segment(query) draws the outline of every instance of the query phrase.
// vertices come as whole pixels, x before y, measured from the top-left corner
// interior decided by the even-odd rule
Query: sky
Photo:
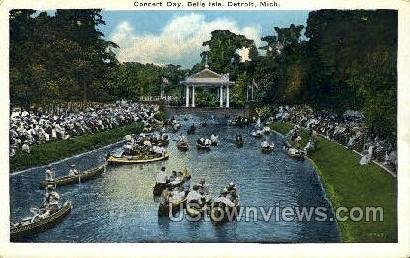
[[[248,38],[254,40],[257,47],[262,46],[261,37],[274,34],[274,27],[287,27],[292,24],[305,26],[309,11],[103,11],[102,15],[106,25],[99,28],[104,34],[106,39],[113,41],[120,46],[117,57],[120,62],[129,62],[152,63],[160,65],[171,64],[180,65],[184,68],[189,68],[200,61],[200,53],[207,49],[202,46],[202,42],[209,40],[211,36],[211,31],[219,29],[224,30],[229,30],[235,33],[244,35]],[[238,52],[245,61],[247,59],[247,50],[242,50]]]

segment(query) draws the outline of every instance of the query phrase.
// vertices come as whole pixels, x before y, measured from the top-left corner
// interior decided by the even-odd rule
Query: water
[[[141,165],[109,166],[104,174],[94,180],[76,185],[64,186],[58,189],[63,201],[72,200],[73,209],[70,215],[56,227],[21,240],[25,242],[280,242],[339,242],[340,238],[336,223],[329,221],[277,221],[274,214],[269,221],[264,221],[260,215],[256,222],[251,216],[249,221],[241,220],[217,226],[208,221],[199,221],[195,222],[184,220],[178,222],[157,216],[158,204],[152,195],[156,171],[162,166],[166,166],[168,172],[186,167],[192,174],[191,182],[195,183],[204,177],[210,185],[212,195],[216,196],[225,185],[232,181],[236,183],[240,197],[241,206],[266,207],[266,212],[269,207],[301,206],[324,207],[330,210],[330,206],[314,169],[308,161],[299,161],[293,160],[280,150],[281,138],[275,134],[268,136],[276,145],[274,152],[270,154],[262,154],[259,147],[261,140],[249,137],[249,129],[226,126],[225,120],[212,121],[208,120],[208,127],[198,127],[197,134],[188,136],[191,148],[188,152],[184,153],[177,150],[175,140],[178,134],[171,134],[171,140],[168,149],[171,159],[161,162]],[[23,217],[30,215],[29,210],[33,205],[40,205],[44,192],[37,187],[45,175],[41,168],[10,176],[10,200],[12,221],[17,221]],[[81,169],[86,169],[103,162],[107,151],[121,151],[115,146],[110,149],[100,150],[62,162],[54,166],[58,176],[64,174],[73,162]],[[199,151],[192,147],[199,136],[208,136],[212,133],[218,134],[220,143],[209,152]],[[233,138],[238,131],[242,133],[245,143],[243,148],[236,148]],[[183,121],[183,133],[194,122],[198,125],[202,118],[190,117],[189,121]]]

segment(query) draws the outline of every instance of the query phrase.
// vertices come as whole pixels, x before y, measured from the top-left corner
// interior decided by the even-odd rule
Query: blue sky
[[[179,64],[186,68],[190,67],[200,60],[199,53],[206,49],[201,46],[202,42],[209,39],[211,31],[217,29],[228,29],[236,33],[242,34],[254,40],[258,47],[263,44],[259,37],[273,34],[273,27],[286,27],[292,24],[301,24],[305,26],[309,11],[103,11],[102,15],[107,25],[100,27],[106,38],[115,42],[120,46],[117,57],[121,61],[132,61],[146,63],[166,64],[170,63]],[[242,49],[239,54],[246,60],[247,51]]]

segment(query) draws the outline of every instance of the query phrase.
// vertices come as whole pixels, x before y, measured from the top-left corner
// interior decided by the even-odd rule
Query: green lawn
[[[30,155],[19,150],[14,157],[10,159],[10,170],[15,171],[37,166],[43,165],[94,149],[102,147],[106,145],[111,144],[120,140],[126,135],[132,133],[138,133],[142,131],[143,126],[140,122],[127,125],[93,134],[88,134],[76,137],[69,140],[49,142],[49,143],[38,145],[32,145]]]
[[[366,206],[383,207],[383,221],[367,222],[364,220],[357,222],[350,220],[338,222],[343,242],[397,242],[397,230],[396,201],[397,203],[396,179],[381,168],[372,163],[368,165],[362,166],[358,163],[360,156],[342,146],[321,137],[318,137],[316,145],[316,150],[308,156],[313,162],[320,176],[328,197],[330,198],[334,212],[339,207],[345,207],[350,208],[356,206],[360,207],[364,210]],[[286,133],[294,126],[284,123],[275,123],[271,125],[272,129],[282,134]],[[303,134],[302,137],[307,137],[307,134]]]

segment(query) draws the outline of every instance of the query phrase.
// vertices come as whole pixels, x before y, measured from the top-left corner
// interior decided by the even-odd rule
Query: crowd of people
[[[357,111],[348,110],[341,116],[326,111],[316,112],[308,106],[280,106],[274,116],[268,119],[272,121],[282,121],[292,123],[300,127],[321,135],[329,139],[337,142],[349,148],[357,151],[363,155],[359,162],[363,165],[367,164],[372,160],[377,161],[392,170],[397,170],[397,146],[369,133],[364,126],[364,117],[362,113]]]
[[[52,141],[62,140],[66,140],[72,137],[88,133],[93,133],[117,127],[134,122],[143,122],[148,129],[155,120],[154,116],[158,111],[158,106],[121,101],[110,104],[98,104],[83,110],[75,110],[69,109],[50,112],[39,110],[33,111],[19,110],[15,110],[11,113],[9,134],[10,152],[11,157],[15,155],[16,150],[20,149],[25,152],[30,153],[32,145],[41,144]]]

